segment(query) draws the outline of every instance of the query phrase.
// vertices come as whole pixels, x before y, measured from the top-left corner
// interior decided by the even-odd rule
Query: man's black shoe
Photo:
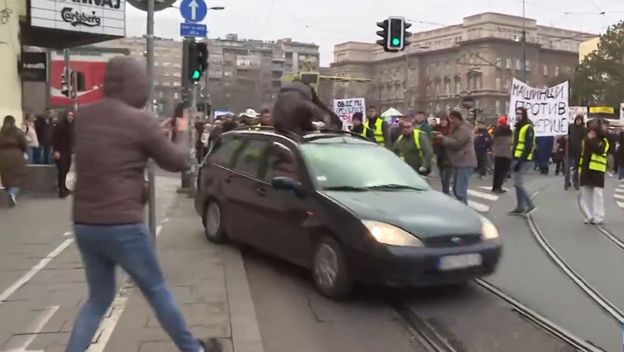
[[[503,194],[507,192],[505,189],[493,189],[492,192],[495,193],[499,194]]]
[[[223,348],[222,345],[218,339],[214,338],[211,338],[206,341],[198,340],[200,345],[203,349],[204,352],[223,352]]]
[[[513,210],[509,212],[508,211],[508,215],[522,215],[526,212],[525,211],[524,209],[515,209]]]

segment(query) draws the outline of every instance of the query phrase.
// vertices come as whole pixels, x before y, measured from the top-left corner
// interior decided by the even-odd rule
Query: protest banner
[[[352,126],[352,115],[356,112],[361,112],[364,116],[365,112],[365,98],[348,98],[346,99],[334,99],[334,111],[343,122],[343,126]]]
[[[573,124],[575,119],[577,115],[583,115],[583,122],[587,122],[588,113],[588,109],[587,106],[570,106],[569,109],[570,113],[569,116],[569,124]]]
[[[568,102],[569,92],[569,82],[565,82],[555,86],[547,88],[537,88],[528,86],[527,84],[514,78],[510,93],[509,116],[511,126],[514,126],[516,122],[515,110],[521,106],[527,109],[528,117],[533,123],[535,131],[537,137],[546,136],[550,136],[567,135],[570,115]]]

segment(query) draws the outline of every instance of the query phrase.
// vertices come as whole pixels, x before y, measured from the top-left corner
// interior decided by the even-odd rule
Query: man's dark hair
[[[363,114],[360,112],[355,112],[352,117],[352,120],[357,120],[362,121],[363,119]]]
[[[185,106],[184,103],[181,102],[177,104],[174,111],[174,117],[182,117],[183,115]]]
[[[426,115],[424,111],[420,110],[418,110],[417,112],[416,110],[416,115],[420,115],[418,114],[422,115]]]
[[[459,120],[463,120],[463,118],[461,112],[456,110],[454,110],[450,112],[449,117],[453,117],[459,119]]]
[[[270,109],[268,108],[264,108],[260,110],[260,114],[262,115],[270,113]]]

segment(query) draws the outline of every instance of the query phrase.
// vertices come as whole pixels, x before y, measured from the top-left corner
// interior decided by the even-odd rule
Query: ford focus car
[[[488,220],[463,204],[431,188],[423,178],[389,150],[347,132],[320,132],[302,136],[262,129],[257,131],[237,130],[222,134],[201,165],[195,207],[203,222],[207,239],[218,244],[228,240],[242,243],[309,269],[318,290],[329,297],[342,298],[350,294],[355,282],[405,287],[455,284],[493,273],[501,255],[501,244],[496,227]]]

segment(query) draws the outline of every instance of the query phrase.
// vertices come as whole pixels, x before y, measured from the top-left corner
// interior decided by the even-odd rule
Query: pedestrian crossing
[[[624,208],[624,183],[620,181],[614,190],[614,194],[613,196],[616,203],[620,208]]]
[[[472,189],[468,189],[468,206],[474,210],[480,213],[487,213],[491,210],[491,205],[498,200],[500,196],[489,192],[492,187],[488,187],[480,186],[478,190]]]

